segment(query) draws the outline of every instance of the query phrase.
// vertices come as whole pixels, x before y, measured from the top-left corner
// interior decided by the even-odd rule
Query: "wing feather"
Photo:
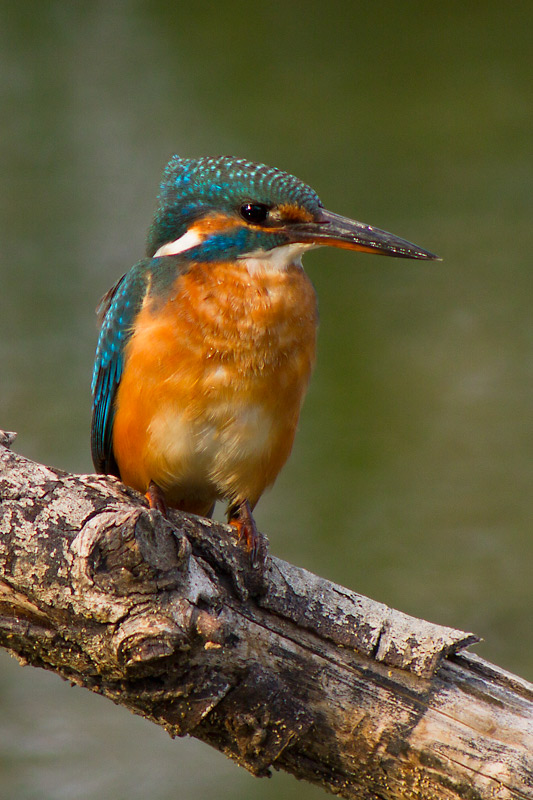
[[[117,282],[106,294],[100,303],[97,312],[102,319],[102,325],[98,342],[92,381],[93,409],[91,432],[91,450],[96,472],[120,476],[113,452],[112,441],[116,394],[122,375],[124,364],[124,349],[132,333],[133,322],[142,304],[146,282],[146,269],[141,269],[147,262],[141,262],[120,278]]]

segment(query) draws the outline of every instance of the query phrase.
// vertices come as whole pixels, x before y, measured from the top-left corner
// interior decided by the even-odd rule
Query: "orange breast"
[[[164,489],[168,504],[205,515],[215,500],[225,498],[232,502],[248,499],[253,507],[266,487],[273,482],[290,453],[301,406],[314,362],[317,319],[316,300],[312,285],[300,266],[294,265],[285,270],[251,272],[240,264],[194,265],[188,273],[179,277],[164,300],[149,294],[135,322],[133,334],[126,348],[124,373],[118,390],[113,437],[114,453],[124,482],[144,492],[152,479]]]

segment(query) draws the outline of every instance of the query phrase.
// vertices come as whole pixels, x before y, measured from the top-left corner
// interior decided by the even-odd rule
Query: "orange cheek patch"
[[[218,213],[218,214],[213,213],[201,218],[189,229],[189,233],[196,234],[200,240],[204,241],[215,235],[245,228],[264,233],[277,233],[279,229],[274,229],[270,230],[259,225],[248,223],[233,216]]]
[[[227,215],[218,213],[204,216],[193,225],[190,229],[203,238],[214,234],[232,229],[240,226],[238,221]]]
[[[306,208],[292,204],[283,204],[276,207],[276,210],[279,214],[282,221],[291,223],[298,222],[313,222],[313,216]]]

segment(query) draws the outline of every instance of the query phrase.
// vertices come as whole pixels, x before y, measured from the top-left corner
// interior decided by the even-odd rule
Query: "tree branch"
[[[264,575],[252,571],[242,550],[225,525],[175,512],[169,521],[145,507],[144,499],[112,477],[70,475],[29,461],[8,449],[15,436],[3,433],[0,440],[0,643],[22,662],[52,670],[67,679],[103,695],[166,728],[172,736],[193,735],[220,750],[256,775],[266,775],[273,765],[346,798],[478,800],[533,797],[533,686],[462,650],[477,640],[476,636],[415,619],[270,556]]]

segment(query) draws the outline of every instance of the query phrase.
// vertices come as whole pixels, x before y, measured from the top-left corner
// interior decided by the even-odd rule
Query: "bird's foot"
[[[252,568],[257,569],[264,566],[267,553],[267,539],[258,531],[248,500],[230,506],[228,510],[228,519],[230,526],[236,530],[238,541],[243,541],[249,554]]]
[[[148,490],[145,495],[148,501],[150,508],[158,510],[164,517],[168,517],[168,509],[163,491],[159,485],[155,481],[151,480],[149,484]]]

